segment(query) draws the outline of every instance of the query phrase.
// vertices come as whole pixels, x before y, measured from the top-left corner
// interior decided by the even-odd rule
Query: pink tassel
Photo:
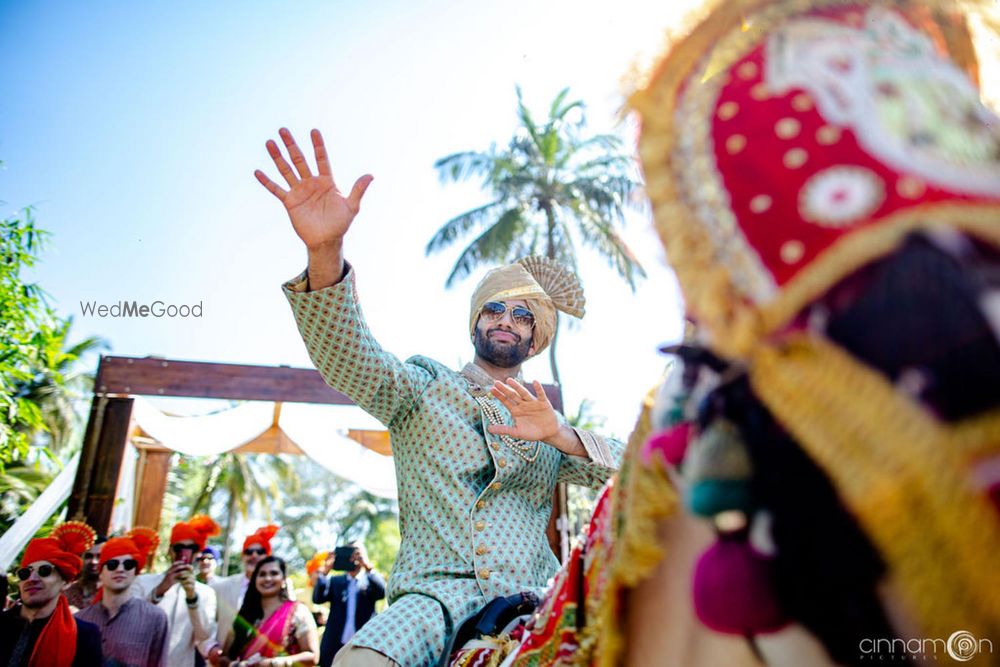
[[[692,426],[690,422],[683,422],[673,427],[658,431],[652,434],[644,444],[641,450],[641,454],[644,464],[649,465],[652,457],[656,455],[669,465],[677,466],[683,461],[691,436]]]
[[[747,636],[777,631],[789,623],[771,586],[770,562],[744,541],[723,539],[712,546],[699,558],[694,575],[693,595],[696,614],[703,624],[717,632]]]

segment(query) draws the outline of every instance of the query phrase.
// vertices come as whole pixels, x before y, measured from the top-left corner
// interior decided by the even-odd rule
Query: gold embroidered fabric
[[[973,468],[978,461],[1000,454],[1000,409],[952,425],[940,423],[890,384],[881,374],[868,368],[832,343],[797,335],[782,345],[759,348],[749,372],[754,392],[807,453],[826,471],[845,503],[889,564],[889,576],[928,636],[948,636],[959,628],[987,637],[1000,635],[1000,570],[994,561],[1000,550],[1000,523],[987,495],[974,482]]]

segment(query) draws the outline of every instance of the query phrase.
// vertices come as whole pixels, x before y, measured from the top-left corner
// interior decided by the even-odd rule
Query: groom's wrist
[[[558,429],[554,435],[542,441],[554,447],[564,453],[573,456],[587,456],[586,450],[581,440],[572,427],[566,424],[560,424]]]

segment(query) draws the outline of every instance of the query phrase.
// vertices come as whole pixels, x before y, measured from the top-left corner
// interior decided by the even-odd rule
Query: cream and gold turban
[[[549,345],[555,332],[557,320],[556,309],[580,319],[584,314],[585,300],[582,287],[577,276],[562,264],[544,257],[533,256],[522,258],[511,264],[491,270],[481,281],[472,295],[470,315],[470,334],[474,334],[480,312],[486,303],[492,301],[524,300],[535,317],[535,327],[533,331],[533,355],[537,355]]]

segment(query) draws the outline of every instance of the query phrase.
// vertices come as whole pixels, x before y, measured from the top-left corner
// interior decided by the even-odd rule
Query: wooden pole
[[[139,447],[140,457],[137,475],[136,502],[133,525],[137,527],[147,527],[158,531],[160,522],[165,491],[166,491],[173,452],[165,448],[153,447]]]
[[[107,397],[97,394],[92,400],[84,436],[80,459],[72,491],[68,500],[67,517],[72,520],[85,521],[85,509],[90,491],[90,482],[93,470],[99,451],[98,442],[103,424],[103,420],[107,403]]]
[[[95,397],[81,456],[81,462],[70,499],[68,517],[80,518],[100,534],[107,534],[110,528],[113,508],[130,426],[133,399],[120,397]]]

